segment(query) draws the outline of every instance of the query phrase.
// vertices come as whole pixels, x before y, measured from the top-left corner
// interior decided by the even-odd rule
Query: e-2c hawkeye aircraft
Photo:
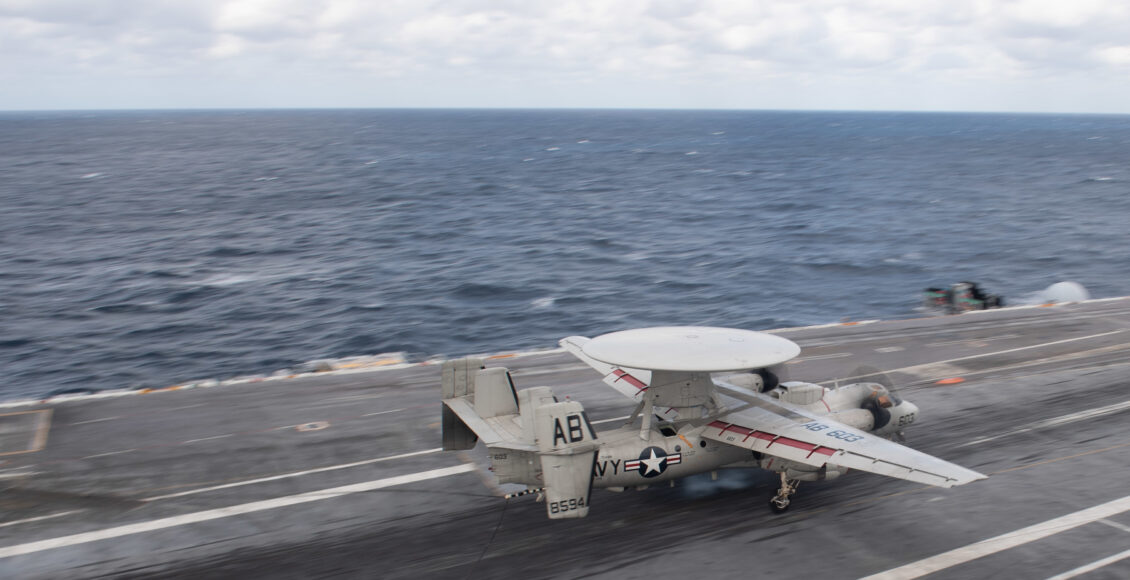
[[[775,513],[784,512],[800,482],[832,479],[854,469],[946,488],[986,478],[981,474],[891,441],[917,418],[918,407],[899,398],[882,383],[860,382],[830,389],[806,382],[779,382],[769,369],[796,357],[801,350],[794,342],[768,333],[716,327],[654,327],[615,332],[592,339],[576,336],[563,339],[559,344],[603,375],[606,383],[638,403],[625,426],[596,433],[579,401],[559,401],[549,386],[516,390],[506,368],[483,368],[481,359],[467,358],[445,362],[443,369],[443,449],[470,450],[480,438],[489,450],[493,473],[501,483],[525,484],[528,492],[543,492],[550,519],[586,517],[593,487],[620,491],[725,468],[758,467],[779,473],[781,485],[769,503]],[[719,380],[710,373],[752,371]]]

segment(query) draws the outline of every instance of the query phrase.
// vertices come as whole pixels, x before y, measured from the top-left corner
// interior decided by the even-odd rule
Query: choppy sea
[[[1096,297],[1130,295],[1130,117],[973,114],[619,111],[347,110],[341,111],[3,113],[0,122],[0,398],[35,396],[62,390],[167,386],[189,380],[269,373],[315,359],[400,351],[412,358],[554,347],[558,338],[648,325],[695,324],[764,329],[857,319],[916,317],[922,288],[970,279],[1014,302],[1059,280],[1077,280]]]

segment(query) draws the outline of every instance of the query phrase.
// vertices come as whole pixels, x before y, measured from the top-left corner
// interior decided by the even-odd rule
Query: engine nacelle
[[[829,416],[836,421],[862,431],[871,431],[875,425],[875,416],[869,409],[847,409],[840,411],[834,412]]]
[[[801,481],[820,481],[834,479],[846,473],[849,469],[832,464],[825,464],[820,467],[816,467],[771,456],[763,456],[758,463],[761,468],[780,473],[784,473],[787,479]]]
[[[846,473],[849,469],[842,467],[830,464],[826,464],[820,468],[813,468],[806,466],[804,470],[798,470],[790,469],[785,471],[786,478],[799,481],[821,481],[834,479]]]
[[[908,401],[902,400],[897,404],[885,410],[889,413],[889,419],[886,424],[873,430],[874,433],[882,436],[889,436],[895,434],[916,421],[918,414],[918,407],[914,404]]]
[[[915,422],[919,408],[913,403],[903,400],[884,386],[879,384],[864,383],[850,387],[865,387],[869,390],[861,401],[859,410],[864,410],[872,415],[872,425],[864,429],[885,437],[890,437]]]

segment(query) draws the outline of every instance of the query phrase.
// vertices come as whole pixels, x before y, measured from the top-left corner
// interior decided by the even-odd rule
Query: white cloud
[[[1101,48],[1097,50],[1097,55],[1099,60],[1108,64],[1121,67],[1130,66],[1130,45],[1124,45],[1120,46],[1114,46]]]
[[[772,37],[767,24],[754,25],[741,24],[725,28],[719,36],[719,41],[725,49],[737,52],[764,47]]]
[[[245,51],[246,45],[244,40],[238,36],[230,34],[221,34],[207,50],[207,54],[214,58],[229,58],[237,56]]]
[[[833,47],[836,58],[845,63],[871,65],[889,64],[897,66],[900,54],[900,38],[904,32],[897,22],[892,22],[881,16],[852,11],[842,8],[838,8],[829,12],[824,18],[828,33],[828,41]]]
[[[1075,30],[1095,22],[1113,12],[1117,12],[1117,4],[1101,0],[1014,0],[1003,3],[1000,14],[1008,23],[1019,28],[1029,26],[1032,31]]]
[[[219,6],[215,13],[213,24],[215,30],[227,32],[238,32],[254,34],[275,34],[300,31],[308,21],[310,15],[303,9],[314,5],[284,0],[233,0]]]
[[[513,0],[202,0],[190,3],[169,0],[0,0],[0,85],[37,86],[37,71],[50,71],[56,88],[60,79],[135,78],[157,75],[238,95],[241,87],[263,73],[292,79],[295,106],[318,106],[307,77],[353,89],[352,94],[384,95],[368,103],[375,106],[413,104],[415,95],[447,95],[449,105],[568,103],[570,85],[602,86],[611,106],[627,106],[644,101],[662,103],[666,86],[683,103],[689,86],[698,86],[699,106],[734,105],[733,97],[717,90],[731,86],[759,87],[738,106],[765,107],[800,101],[786,97],[805,89],[875,83],[905,88],[902,108],[915,108],[914,96],[926,85],[943,90],[953,88],[955,108],[978,108],[960,87],[1006,79],[1036,85],[1047,80],[1126,84],[1128,58],[1125,31],[1130,29],[1130,9],[1105,0],[918,0],[806,0],[788,3],[765,0],[558,0],[550,3]],[[803,102],[818,99],[817,106],[836,108],[835,94],[806,94]],[[0,108],[30,107],[0,87]],[[507,94],[462,103],[460,94],[490,95],[494,85]],[[53,97],[80,107],[82,95],[59,93]],[[477,84],[475,91],[443,91],[443,86]],[[1109,97],[1130,104],[1130,88]],[[757,96],[786,94],[775,102]],[[397,91],[375,90],[396,82]]]

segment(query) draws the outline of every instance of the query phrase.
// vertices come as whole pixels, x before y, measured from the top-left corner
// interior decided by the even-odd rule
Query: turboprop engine
[[[768,392],[770,396],[801,407],[814,413],[828,416],[838,422],[860,430],[886,437],[898,436],[904,427],[914,422],[918,410],[917,406],[898,397],[892,389],[880,383],[855,383],[830,389],[816,384],[798,381],[791,381],[779,384]],[[832,464],[816,467],[767,455],[757,458],[759,467],[783,474],[790,481],[818,481],[834,479],[847,472],[847,468]],[[740,375],[735,382],[746,388],[756,389],[761,386],[760,376],[755,374],[752,380]]]
[[[873,385],[875,388],[863,402],[862,407],[870,412],[874,418],[874,424],[872,432],[885,436],[895,435],[917,419],[918,407],[911,402],[903,400],[882,385]]]
[[[829,403],[832,417],[838,421],[856,428],[890,438],[914,422],[917,417],[918,407],[914,404],[899,397],[891,388],[879,383],[856,383],[828,391],[825,400]]]
[[[868,431],[887,438],[899,436],[901,431],[917,419],[918,407],[912,403],[901,399],[891,387],[879,382],[860,382],[833,388],[826,388],[816,384],[798,381],[790,381],[778,384],[767,392],[769,396],[801,407],[811,412],[828,416],[836,421],[863,431]],[[727,377],[727,381],[738,386],[756,391],[764,387],[759,374],[744,374]]]

